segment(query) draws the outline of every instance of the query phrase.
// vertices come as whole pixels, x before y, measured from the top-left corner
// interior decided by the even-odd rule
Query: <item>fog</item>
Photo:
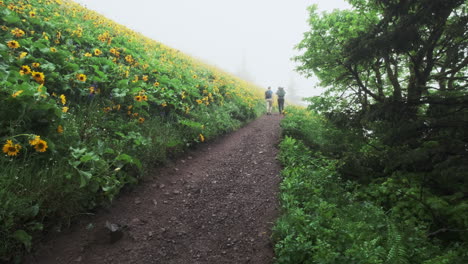
[[[101,14],[146,36],[240,77],[253,82],[260,86],[265,87],[271,86],[275,92],[278,86],[284,87],[287,92],[287,99],[292,99],[297,102],[297,98],[307,97],[320,94],[322,90],[313,88],[317,82],[314,78],[306,79],[294,71],[296,64],[290,59],[299,53],[293,49],[302,39],[303,35],[308,29],[307,19],[308,15],[307,7],[313,4],[317,4],[320,11],[330,11],[336,8],[340,9],[349,8],[348,4],[343,0],[234,0],[230,1],[216,0],[98,0],[74,0],[78,3]]]

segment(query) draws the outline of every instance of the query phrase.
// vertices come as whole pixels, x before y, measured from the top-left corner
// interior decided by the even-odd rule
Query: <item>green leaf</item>
[[[32,206],[25,210],[25,216],[29,218],[34,218],[39,212],[39,205],[36,205]]]
[[[92,152],[88,152],[90,153],[87,153],[80,158],[80,161],[84,163],[90,161],[98,161],[100,159],[99,156],[98,156]]]
[[[9,14],[5,15],[3,19],[4,21],[8,23],[13,24],[17,23],[21,21],[20,17],[15,13],[9,12]],[[6,10],[2,13],[6,13],[4,12],[9,10]]]
[[[32,236],[27,233],[26,231],[22,230],[18,230],[14,232],[13,237],[24,245],[28,252],[30,251],[32,242]]]
[[[135,165],[139,168],[143,167],[142,166],[141,162],[137,159],[130,156],[130,155],[125,154],[121,154],[115,158],[119,161],[124,161],[130,164],[134,164]]]
[[[90,179],[91,181],[92,175],[90,172],[87,172],[79,170],[80,180],[80,188],[82,188],[86,186],[89,181]]]

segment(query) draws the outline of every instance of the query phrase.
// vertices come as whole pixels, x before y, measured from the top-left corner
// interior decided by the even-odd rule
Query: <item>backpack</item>
[[[277,93],[275,94],[277,94],[279,98],[283,99],[286,93],[285,93],[284,89],[278,89]]]
[[[265,93],[265,99],[271,99],[272,97],[273,92],[271,90],[267,90]]]

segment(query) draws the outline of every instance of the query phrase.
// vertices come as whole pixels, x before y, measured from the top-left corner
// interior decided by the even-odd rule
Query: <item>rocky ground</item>
[[[26,263],[114,263],[160,263],[164,264],[243,263],[265,264],[274,262],[273,246],[270,236],[272,227],[279,213],[278,192],[280,165],[275,159],[280,138],[279,115],[265,115],[237,131],[222,137],[212,142],[205,143],[163,168],[158,168],[137,187],[117,199],[110,208],[102,209],[94,216],[82,219],[69,230],[58,234],[51,234],[35,253],[27,257]]]

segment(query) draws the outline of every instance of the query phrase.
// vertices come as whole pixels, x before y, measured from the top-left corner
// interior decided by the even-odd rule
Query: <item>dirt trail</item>
[[[170,165],[159,169],[132,192],[117,199],[110,209],[100,211],[96,216],[83,220],[70,231],[59,235],[43,244],[34,256],[29,256],[25,263],[113,263],[159,263],[163,264],[228,263],[253,263],[257,264],[272,263],[274,255],[270,240],[271,228],[279,213],[277,198],[280,166],[275,158],[277,154],[276,145],[280,138],[279,115],[263,116],[239,130],[214,141],[203,144],[197,150],[191,151]],[[124,227],[111,234],[106,226],[106,221],[108,227],[113,228],[119,225]]]

